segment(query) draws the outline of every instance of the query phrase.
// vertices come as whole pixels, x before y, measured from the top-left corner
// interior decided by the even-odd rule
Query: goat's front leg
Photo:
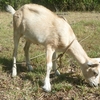
[[[56,52],[54,52],[53,57],[53,69],[56,75],[60,75],[60,72],[57,70],[56,65],[57,67],[56,60]]]
[[[32,65],[30,64],[29,53],[30,42],[28,41],[27,40],[24,48],[24,49],[26,61],[26,64],[29,71],[32,71],[33,69]]]
[[[46,54],[47,64],[47,70],[45,79],[43,89],[47,92],[51,91],[50,77],[50,73],[52,69],[52,58],[54,51],[54,49],[53,51],[50,45],[49,47],[48,45]]]

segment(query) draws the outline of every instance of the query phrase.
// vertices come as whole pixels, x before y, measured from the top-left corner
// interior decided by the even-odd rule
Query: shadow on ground
[[[58,76],[56,77],[58,78],[54,78],[52,81],[52,84],[57,83],[57,84],[63,82],[64,81],[75,86],[79,85],[83,86],[82,85],[86,84],[87,86],[87,84],[83,78],[79,75],[75,74],[75,72],[73,73],[74,72],[70,72],[68,73],[62,73]]]
[[[57,84],[62,82],[65,81],[73,85],[83,85],[85,83],[86,84],[80,75],[75,74],[75,73],[70,72],[68,73],[60,73],[62,74],[56,77],[54,74],[51,79],[52,80],[52,84],[54,83],[58,83]],[[17,67],[18,76],[24,80],[28,79],[29,80],[33,83],[34,79],[33,81],[33,77],[27,74],[28,71],[27,70],[26,64],[24,63],[22,64],[18,64]],[[12,59],[1,58],[0,56],[0,64],[2,65],[1,68],[2,66],[2,71],[4,72],[8,72],[6,73],[11,74],[12,70]],[[43,85],[43,79],[41,82],[41,77],[35,77],[35,81],[40,80],[38,82],[39,86]],[[34,71],[32,73],[38,74],[38,73],[42,71],[40,70],[38,68],[34,68]],[[43,70],[42,69],[43,74],[44,73],[47,71]],[[23,75],[22,73],[24,72],[27,73]]]
[[[0,62],[2,69],[2,71],[6,72],[11,73],[12,69],[12,63],[13,65],[12,60],[13,59],[1,58],[0,56]],[[26,72],[27,70],[27,68],[23,65],[25,64],[18,64],[17,67],[18,74],[22,72]]]

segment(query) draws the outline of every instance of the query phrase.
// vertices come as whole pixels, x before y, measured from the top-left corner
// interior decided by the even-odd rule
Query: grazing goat
[[[68,23],[67,21],[60,17],[55,14],[48,9],[40,5],[34,4],[27,4],[23,6],[19,9],[20,10],[15,11],[12,6],[8,5],[7,8],[8,12],[12,13],[13,15],[13,19],[14,37],[14,45],[13,58],[12,77],[16,76],[17,74],[16,60],[18,45],[20,37],[23,36],[26,38],[26,43],[24,48],[26,60],[26,63],[30,71],[31,70],[33,69],[29,59],[29,48],[31,43],[37,44],[41,44],[45,47],[46,51],[46,56],[47,70],[43,88],[46,91],[51,91],[50,76],[50,72],[53,66],[53,70],[57,72],[59,75],[59,71],[56,71],[56,61],[53,61],[52,63],[52,59],[56,59],[56,52],[59,51],[65,51],[68,46],[69,46],[68,50],[67,50],[69,54],[71,54],[79,63],[84,76],[87,81],[92,86],[98,86],[100,81],[100,58],[92,58],[88,57],[88,56],[78,41],[72,29]]]

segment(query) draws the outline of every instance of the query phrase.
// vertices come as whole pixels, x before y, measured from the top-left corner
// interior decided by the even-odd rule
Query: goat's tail
[[[12,6],[8,5],[7,4],[6,9],[7,11],[13,15],[16,11],[15,10]]]

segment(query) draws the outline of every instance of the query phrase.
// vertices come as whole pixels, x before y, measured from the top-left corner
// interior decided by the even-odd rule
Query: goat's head
[[[93,58],[95,59],[91,59],[90,61],[85,64],[86,65],[81,67],[82,69],[83,74],[86,80],[91,86],[95,86],[95,87],[99,85],[100,81],[100,58]]]

